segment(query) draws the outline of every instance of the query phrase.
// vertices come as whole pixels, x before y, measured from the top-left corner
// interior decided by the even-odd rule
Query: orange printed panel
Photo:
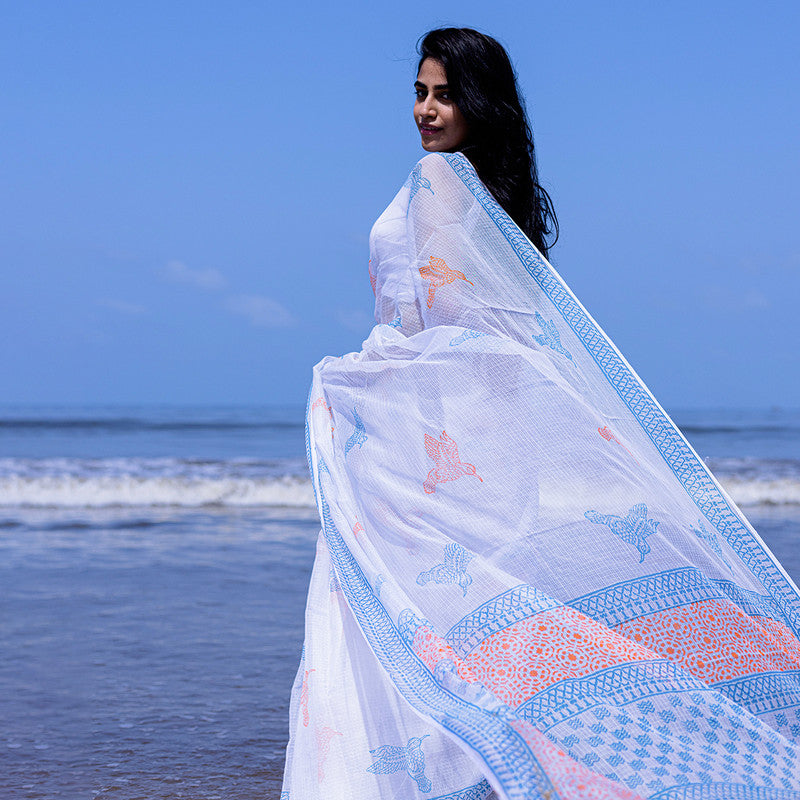
[[[748,615],[729,601],[707,600],[656,613],[620,624],[615,630],[632,640],[677,662],[697,677],[710,684],[760,672],[800,669],[800,643],[786,626],[774,620]]]
[[[562,606],[524,619],[505,629],[489,636],[463,661],[479,681],[507,704],[515,708],[537,693],[562,680],[584,676],[605,668],[621,664],[658,658],[652,651],[572,609]]]

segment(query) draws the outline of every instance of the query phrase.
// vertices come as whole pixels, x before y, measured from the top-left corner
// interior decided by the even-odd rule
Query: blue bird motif
[[[719,543],[717,535],[715,530],[708,531],[705,526],[702,520],[698,520],[699,529],[689,525],[690,528],[700,540],[708,544],[713,551],[725,564],[732,573],[731,565],[725,557]]]
[[[353,432],[347,440],[344,447],[345,457],[353,447],[357,445],[360,449],[368,438],[366,433],[364,424],[354,406],[353,413],[355,421],[355,428]]]
[[[539,344],[550,348],[563,355],[570,360],[573,360],[571,355],[562,345],[560,339],[560,335],[553,321],[544,319],[542,315],[537,311],[535,315],[538,324],[542,330],[542,334],[532,334],[532,338]]]
[[[623,541],[636,547],[640,554],[640,564],[644,561],[645,556],[652,551],[646,539],[655,532],[659,522],[649,518],[646,504],[641,503],[632,506],[625,517],[615,515],[601,514],[593,510],[585,512],[584,516],[589,520],[597,524],[605,524]]]
[[[435,194],[431,186],[431,183],[429,179],[422,177],[421,172],[421,165],[417,164],[413,169],[410,175],[411,184],[410,189],[409,202],[413,199],[419,190],[423,188],[428,189],[433,196]]]
[[[457,584],[461,587],[464,597],[473,579],[466,571],[467,564],[475,557],[458,543],[452,542],[444,547],[444,561],[428,570],[420,573],[415,581],[420,585],[425,585],[431,581],[441,584]]]
[[[425,759],[421,744],[426,735],[422,737],[411,737],[406,746],[384,745],[370,751],[375,762],[366,770],[375,774],[387,774],[405,771],[416,783],[420,792],[430,792],[432,787],[431,782],[424,773],[425,767]]]
[[[465,329],[462,333],[451,340],[449,344],[452,347],[457,346],[470,339],[482,337],[488,335],[487,333],[469,329]]]

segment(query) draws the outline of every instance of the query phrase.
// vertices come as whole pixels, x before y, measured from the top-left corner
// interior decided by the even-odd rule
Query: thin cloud
[[[771,307],[770,299],[763,292],[753,289],[741,289],[735,287],[716,285],[718,286],[707,287],[703,293],[705,297],[705,302],[709,307],[726,312],[740,313],[744,312],[763,311]]]
[[[225,308],[233,314],[245,317],[253,326],[269,328],[287,327],[294,324],[294,319],[288,310],[272,299],[262,295],[239,294],[227,297],[225,301]]]
[[[341,326],[349,330],[366,335],[375,324],[373,317],[362,309],[350,310],[338,309],[335,316],[338,322]]]
[[[743,300],[746,308],[759,309],[767,309],[770,305],[769,301],[763,293],[756,291],[750,291],[745,294]]]
[[[172,281],[208,290],[218,290],[223,288],[227,285],[227,281],[219,271],[213,268],[203,269],[191,269],[182,262],[177,260],[172,260],[167,263],[162,273],[165,278]]]
[[[119,313],[132,316],[141,315],[147,313],[147,309],[143,306],[110,298],[99,298],[96,302],[99,306],[110,309]]]

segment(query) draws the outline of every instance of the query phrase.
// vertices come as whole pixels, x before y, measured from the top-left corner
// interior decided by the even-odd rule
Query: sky
[[[800,6],[793,2],[587,2],[295,3],[249,2],[2,2],[0,145],[0,401],[8,403],[304,403],[313,365],[323,357],[358,350],[372,327],[373,300],[367,274],[369,229],[423,153],[412,119],[415,43],[426,30],[443,25],[473,26],[498,38],[511,53],[532,120],[541,179],[555,203],[562,233],[550,260],[662,403],[668,408],[800,406],[800,47]]]

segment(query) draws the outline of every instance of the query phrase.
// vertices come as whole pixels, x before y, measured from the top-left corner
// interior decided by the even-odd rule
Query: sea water
[[[192,798],[196,800],[278,797],[288,725],[288,697],[301,649],[304,602],[319,524],[305,465],[302,407],[76,407],[0,406],[0,642],[0,798]],[[797,581],[800,569],[800,410],[736,410],[674,411],[674,419]]]

